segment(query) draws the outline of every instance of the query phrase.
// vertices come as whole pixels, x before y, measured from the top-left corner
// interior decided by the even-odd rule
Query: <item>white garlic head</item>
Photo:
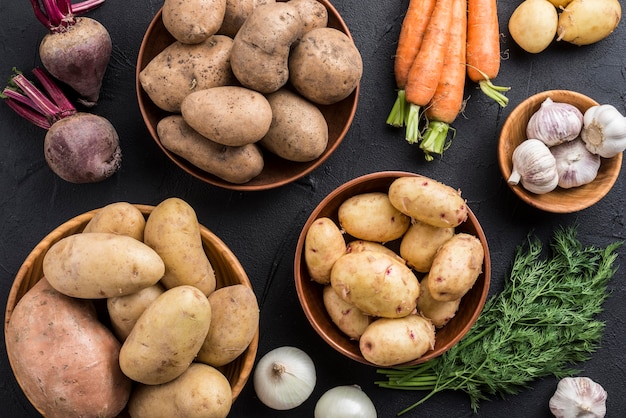
[[[590,152],[597,154],[605,158],[610,158],[626,150],[626,118],[614,106],[607,104],[594,106],[586,110],[583,119],[583,127],[581,133],[582,138]]]
[[[550,147],[565,142],[573,140],[579,135],[583,125],[583,113],[575,106],[569,103],[555,102],[548,97],[541,105],[539,109],[530,117],[526,130],[527,138],[534,138],[540,140]]]
[[[560,144],[550,148],[551,152],[555,158],[557,171],[559,179],[558,186],[564,188],[568,188],[577,187],[592,182],[596,177],[601,164],[601,159],[599,155],[591,153],[587,148],[580,137],[571,141]]]
[[[606,414],[606,405],[607,393],[602,386],[591,379],[587,377],[566,377],[559,381],[556,391],[549,401],[549,406],[552,413],[556,418],[603,418]]]
[[[532,138],[524,141],[519,145],[515,149],[512,156],[513,168],[507,183],[515,185],[521,183],[524,188],[529,191],[536,194],[545,194],[555,189],[558,184],[558,175],[556,167],[556,160],[545,143],[537,139]]]

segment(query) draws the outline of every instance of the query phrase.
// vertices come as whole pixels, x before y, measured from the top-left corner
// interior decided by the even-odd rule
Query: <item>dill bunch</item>
[[[533,381],[546,376],[567,377],[579,372],[571,366],[588,359],[599,346],[605,325],[595,317],[602,311],[602,305],[608,296],[607,284],[616,271],[613,265],[617,257],[616,250],[622,242],[612,243],[605,248],[585,247],[578,241],[575,226],[556,230],[550,246],[551,251],[546,256],[542,243],[529,235],[528,242],[517,248],[510,275],[505,278],[504,288],[500,294],[491,297],[474,325],[459,343],[441,356],[420,365],[377,370],[388,379],[376,382],[378,386],[392,389],[429,391],[418,401],[397,414],[400,415],[418,406],[437,393],[446,390],[463,391],[469,395],[472,409],[477,412],[481,400],[486,400],[495,395],[504,396],[518,393]]]

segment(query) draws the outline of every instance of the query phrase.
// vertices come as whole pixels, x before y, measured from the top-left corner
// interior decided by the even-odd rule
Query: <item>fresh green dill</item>
[[[607,285],[616,270],[613,265],[617,257],[616,249],[623,243],[615,242],[605,248],[585,247],[578,241],[575,226],[556,230],[550,246],[551,252],[545,255],[542,243],[529,235],[528,242],[517,248],[511,271],[505,281],[503,291],[489,299],[475,324],[459,343],[441,356],[420,365],[401,368],[380,369],[376,372],[386,375],[387,380],[375,382],[382,388],[429,391],[419,401],[399,412],[398,416],[418,406],[437,393],[446,390],[462,391],[468,394],[472,409],[477,412],[481,400],[487,400],[492,396],[513,395],[528,387],[532,381],[550,375],[560,378],[577,374],[573,364],[588,360],[599,346],[605,324],[595,318],[609,294]]]

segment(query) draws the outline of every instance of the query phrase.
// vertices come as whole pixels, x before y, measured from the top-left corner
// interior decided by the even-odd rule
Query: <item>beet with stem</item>
[[[72,5],[70,0],[30,0],[37,18],[49,31],[40,42],[39,53],[43,67],[54,77],[70,86],[81,96],[79,102],[88,108],[96,105],[100,95],[104,75],[109,62],[112,50],[112,42],[108,31],[102,24],[95,20],[87,17],[76,17],[74,13],[84,13],[102,4],[105,0],[85,0]]]
[[[121,165],[121,152],[118,135],[114,127],[105,117],[85,112],[78,112],[62,91],[42,69],[37,68],[32,71],[50,97],[49,98],[22,74],[18,72],[11,78],[10,85],[3,90],[2,95],[6,102],[16,113],[38,126],[47,130],[44,142],[44,152],[47,163],[54,173],[66,181],[73,183],[92,183],[102,181],[115,173]]]

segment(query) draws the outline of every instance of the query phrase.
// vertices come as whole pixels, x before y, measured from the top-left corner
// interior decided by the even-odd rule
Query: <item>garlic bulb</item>
[[[544,194],[553,190],[557,187],[559,178],[556,168],[556,160],[545,143],[537,139],[527,139],[517,146],[512,155],[513,169],[508,181],[509,184],[515,185],[521,182],[522,186],[527,190],[533,193],[540,194]]]
[[[565,142],[572,140],[578,136],[583,126],[583,113],[576,107],[568,103],[554,102],[551,98],[546,98],[539,108],[530,118],[526,128],[527,138],[534,138],[540,140],[550,147]]]
[[[606,414],[606,405],[607,393],[602,386],[591,379],[587,377],[569,377],[559,380],[556,391],[549,401],[549,406],[552,413],[556,418],[603,418]]]
[[[594,180],[597,175],[601,163],[601,159],[599,155],[591,153],[586,147],[584,142],[579,138],[549,148],[555,158],[556,162],[556,167],[559,179],[558,186],[565,188],[577,187],[589,183]]]
[[[607,104],[594,106],[586,111],[583,118],[583,127],[581,133],[582,138],[590,152],[597,154],[605,158],[610,158],[620,153],[626,149],[626,119],[614,106]]]

